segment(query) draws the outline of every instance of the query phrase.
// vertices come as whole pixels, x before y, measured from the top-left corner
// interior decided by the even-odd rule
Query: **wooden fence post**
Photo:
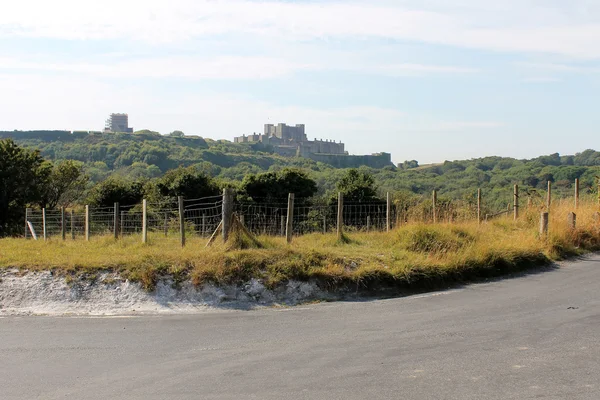
[[[515,184],[514,187],[514,197],[513,201],[514,219],[515,221],[518,220],[519,214],[519,189],[518,185]]]
[[[168,237],[169,221],[167,212],[165,212],[164,215],[164,222],[163,229],[165,238]],[[203,227],[203,236],[204,234],[204,225]]]
[[[577,211],[579,203],[579,196],[580,190],[579,192],[580,187],[579,182],[579,178],[578,178],[576,179],[575,180],[575,210]]]
[[[481,214],[482,196],[482,192],[480,188],[479,188],[477,192],[477,216],[478,224],[482,223],[481,222]]]
[[[389,192],[387,192],[386,203],[386,232],[390,232],[391,228],[391,197]]]
[[[203,214],[202,217],[202,236],[203,238],[206,234],[206,214]]]
[[[181,247],[185,246],[186,239],[185,234],[185,217],[184,200],[183,196],[178,196],[178,211],[179,215],[180,235],[180,239]]]
[[[233,190],[230,188],[225,188],[223,193],[222,214],[222,233],[223,241],[226,242],[228,240],[231,227],[233,212]]]
[[[114,232],[114,239],[118,239],[119,237],[119,225],[120,227],[119,220],[120,215],[119,210],[119,202],[115,202],[114,205]]]
[[[323,215],[323,234],[326,234],[327,232],[327,216],[325,215]]]
[[[74,240],[75,240],[75,215],[74,210],[71,210],[70,213],[70,223],[71,239]]]
[[[28,218],[30,210],[29,208],[26,208],[25,213],[25,227],[24,238],[27,239],[28,237],[28,229],[29,231],[28,222]]]
[[[568,214],[568,225],[569,229],[574,230],[576,229],[576,214],[572,212]]]
[[[66,240],[66,229],[65,212],[65,208],[63,207],[61,207],[61,237],[63,241]]]
[[[437,192],[434,188],[432,196],[432,205],[433,223],[436,224],[437,222],[437,209],[436,205],[437,201]]]
[[[294,200],[295,194],[291,193],[288,196],[287,216],[286,229],[286,239],[287,243],[291,243],[292,239],[293,227],[294,202]]]
[[[123,237],[125,232],[125,223],[126,215],[125,211],[121,211],[120,214],[120,221],[119,219],[120,224],[120,228],[119,232],[121,237]]]
[[[85,219],[84,224],[85,236],[85,240],[88,241],[90,240],[90,220],[89,205],[86,205],[85,208]]]
[[[551,181],[548,181],[547,184],[547,199],[546,203],[547,211],[550,211],[552,194],[552,188]]]
[[[280,221],[280,236],[285,236],[286,220],[286,216],[282,215],[281,214]]]
[[[540,226],[540,236],[542,237],[546,237],[548,233],[549,213],[547,212],[543,212],[541,213]]]
[[[366,222],[366,226],[367,232],[370,232],[371,224],[371,217],[369,216],[367,216]]]
[[[47,233],[46,214],[46,209],[44,208],[42,208],[42,215],[43,233],[43,238],[45,242],[47,239]]]
[[[143,198],[142,209],[142,241],[143,243],[147,243],[147,218],[148,220],[147,211],[147,200]]]
[[[337,221],[337,238],[341,240],[343,233],[343,195],[340,191],[338,194],[338,200]]]

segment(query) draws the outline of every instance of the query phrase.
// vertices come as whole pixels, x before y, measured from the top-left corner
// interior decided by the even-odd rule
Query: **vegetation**
[[[53,162],[72,160],[81,163],[84,172],[89,178],[88,188],[110,176],[136,181],[149,180],[160,177],[172,169],[192,167],[223,184],[239,187],[246,176],[264,173],[276,173],[286,168],[300,169],[317,183],[317,197],[328,199],[334,196],[337,184],[346,172],[328,165],[299,157],[287,158],[274,154],[268,146],[232,143],[224,140],[217,141],[183,134],[180,130],[167,135],[145,130],[130,134],[116,134],[77,132],[0,132],[0,137],[12,137],[20,147],[39,151],[41,156]],[[480,187],[484,192],[486,205],[491,210],[501,210],[510,200],[512,184],[519,184],[530,196],[537,197],[545,190],[547,181],[553,182],[556,196],[563,196],[571,192],[574,179],[579,177],[583,191],[596,192],[596,177],[600,175],[600,152],[587,150],[574,155],[561,155],[557,153],[528,160],[498,157],[446,162],[434,165],[421,165],[415,160],[406,161],[397,167],[389,166],[382,169],[360,168],[363,173],[372,176],[379,198],[387,191],[406,198],[410,196],[428,197],[433,189],[437,189],[444,198],[468,201]]]
[[[453,209],[449,214],[460,214],[454,210],[473,210],[477,189],[481,187],[483,194],[483,214],[493,214],[504,209],[512,200],[512,184],[519,184],[523,204],[530,200],[535,204],[543,200],[548,180],[552,182],[554,198],[559,198],[572,195],[574,178],[579,178],[583,196],[596,195],[600,173],[600,153],[590,149],[571,156],[553,154],[529,160],[495,157],[446,162],[434,165],[421,165],[415,160],[407,160],[397,167],[346,169],[337,169],[329,165],[298,157],[286,158],[274,154],[268,146],[242,144],[206,139],[175,131],[166,136],[145,129],[131,134],[119,133],[44,131],[20,132],[0,132],[0,138],[9,136],[12,140],[0,140],[4,149],[11,148],[19,162],[8,162],[8,155],[2,158],[0,205],[0,237],[22,232],[24,208],[29,206],[50,208],[78,204],[110,206],[117,201],[123,206],[139,203],[143,197],[157,204],[180,194],[190,199],[214,195],[224,187],[235,187],[240,201],[260,202],[281,201],[290,191],[296,194],[297,204],[325,204],[336,200],[338,191],[343,192],[347,203],[375,203],[384,199],[386,192],[390,192],[397,207],[416,219],[427,220],[432,190],[438,189],[438,206],[441,211]],[[320,216],[315,215],[307,219],[316,221]],[[20,186],[11,192],[14,185]]]
[[[567,225],[567,215],[572,209],[572,202],[555,203],[550,212],[550,233],[546,239],[538,234],[539,209],[530,208],[516,223],[509,218],[500,219],[479,225],[475,222],[436,225],[417,223],[405,225],[389,233],[348,233],[346,241],[340,243],[334,235],[313,234],[295,238],[291,245],[286,244],[284,238],[258,237],[261,247],[254,246],[241,250],[218,243],[208,249],[204,247],[205,240],[191,238],[183,249],[178,246],[175,238],[165,238],[160,235],[150,236],[150,243],[144,245],[136,235],[117,241],[109,237],[93,238],[91,242],[51,240],[47,242],[18,239],[0,239],[0,267],[15,267],[32,270],[48,269],[65,274],[94,274],[103,270],[117,271],[128,278],[142,282],[147,289],[152,289],[160,276],[167,274],[175,275],[178,280],[190,279],[197,285],[210,281],[219,284],[243,283],[252,278],[262,279],[269,287],[291,280],[316,280],[326,287],[332,288],[349,285],[366,288],[385,287],[420,289],[500,275],[548,263],[565,257],[600,249],[600,236],[595,216],[597,205],[591,202],[583,203],[578,210],[578,228],[572,231]]]

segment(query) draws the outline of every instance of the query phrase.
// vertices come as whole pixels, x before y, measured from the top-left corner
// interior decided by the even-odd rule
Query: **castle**
[[[264,134],[259,134],[245,135],[233,138],[235,143],[248,143],[252,144],[261,143],[272,147],[274,152],[280,155],[291,157],[297,156],[311,159],[329,164],[338,167],[357,167],[363,165],[369,166],[375,168],[381,168],[388,165],[393,165],[391,159],[391,154],[387,153],[381,153],[361,156],[349,155],[345,148],[344,143],[327,140],[308,140],[305,130],[305,124],[298,124],[294,126],[290,126],[282,123],[276,125],[270,124],[264,124]]]

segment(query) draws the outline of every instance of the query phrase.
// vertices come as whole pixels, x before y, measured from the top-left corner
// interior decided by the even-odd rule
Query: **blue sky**
[[[396,163],[412,158],[424,163],[496,155],[524,158],[556,152],[570,154],[598,146],[600,69],[600,2],[593,0],[407,0],[343,1],[160,0],[46,1],[22,0],[2,7],[0,22],[0,130],[29,129],[100,130],[109,112],[128,112],[134,129],[150,129],[165,133],[176,130],[218,139],[261,131],[264,123],[305,123],[309,137],[344,141],[352,154],[390,151]]]

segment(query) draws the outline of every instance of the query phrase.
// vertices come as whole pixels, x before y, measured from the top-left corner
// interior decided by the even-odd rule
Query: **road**
[[[267,309],[256,311],[229,311],[193,315],[114,318],[84,318],[8,317],[0,319],[0,399],[328,399],[600,399],[600,256],[593,256],[584,261],[563,264],[561,268],[511,279],[469,286],[453,290],[396,299],[363,302],[318,304],[285,309]]]

